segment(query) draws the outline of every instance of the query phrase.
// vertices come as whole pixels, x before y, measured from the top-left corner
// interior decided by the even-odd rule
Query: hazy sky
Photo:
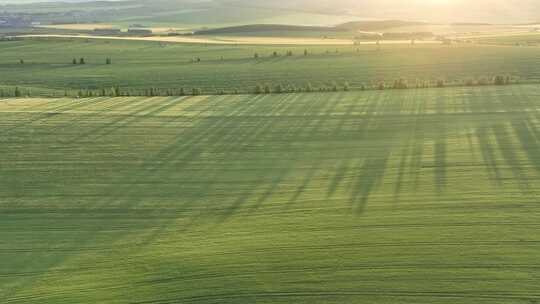
[[[340,8],[352,14],[369,17],[385,18],[420,19],[425,21],[448,22],[483,22],[504,23],[527,22],[540,21],[540,0],[331,0],[289,0],[284,2],[294,2],[313,5],[325,6],[329,9],[333,9]]]
[[[437,22],[479,22],[502,23],[523,23],[540,21],[540,0],[212,0],[218,2],[235,2],[236,4],[285,7],[306,10],[320,10],[335,13],[344,13],[367,18],[419,20]],[[0,4],[11,3],[51,2],[51,0],[0,0]],[[86,0],[59,0],[66,2],[82,2]],[[188,0],[176,0],[180,7]],[[153,0],[147,0],[150,4]]]

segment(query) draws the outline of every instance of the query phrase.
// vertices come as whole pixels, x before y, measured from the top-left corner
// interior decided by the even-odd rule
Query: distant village
[[[73,19],[77,19],[78,15],[76,15],[72,12],[63,14],[58,20],[64,20],[57,22],[51,21],[51,16],[36,15],[28,14],[14,13],[0,12],[0,31],[4,30],[4,34],[0,33],[0,38],[5,38],[5,32],[16,31],[16,30],[27,29],[33,27],[38,27],[42,25],[59,24],[71,24]],[[131,25],[127,30],[123,30],[115,28],[97,28],[92,30],[88,30],[91,34],[98,35],[133,36],[141,36],[152,35],[152,31],[147,29],[141,28],[144,25]],[[41,20],[47,20],[46,22],[42,22]]]
[[[39,22],[33,21],[32,17],[30,15],[10,14],[4,14],[0,13],[0,28],[22,28],[27,27],[36,26],[40,24]]]

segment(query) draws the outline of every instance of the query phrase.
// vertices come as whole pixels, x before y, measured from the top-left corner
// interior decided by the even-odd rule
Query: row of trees
[[[72,64],[75,65],[82,65],[86,64],[86,61],[84,57],[82,57],[78,59],[77,58],[73,58],[72,60]],[[105,62],[107,65],[111,65],[112,63],[112,59],[110,58],[106,58]],[[25,60],[23,59],[19,59],[19,64],[23,65],[25,64]]]
[[[72,64],[74,65],[78,65],[76,64],[82,65],[86,64],[86,61],[84,57],[78,58],[80,59],[74,58],[72,60]],[[105,62],[107,65],[111,65],[112,63],[112,59],[108,57],[109,58],[106,58]]]
[[[329,92],[350,91],[351,87],[348,82],[341,83],[333,82],[329,84],[316,87],[309,83],[303,86],[297,86],[293,84],[285,84],[281,83],[276,85],[266,84],[258,84],[253,89],[246,92],[238,89],[217,89],[210,91],[204,91],[200,88],[183,89],[185,88],[172,89],[150,88],[142,90],[126,89],[121,89],[118,85],[110,88],[94,89],[87,89],[75,91],[70,91],[66,90],[63,95],[67,97],[103,97],[108,96],[112,97],[127,96],[195,96],[204,94],[211,95],[238,94],[243,93],[266,94],[274,94],[304,92]],[[362,84],[354,89],[365,90],[398,90],[414,88],[441,88],[449,86],[464,86],[509,85],[518,82],[509,76],[498,75],[492,78],[482,78],[478,80],[469,80],[462,82],[447,82],[443,80],[431,81],[417,81],[410,83],[405,79],[399,79],[389,83],[382,81],[370,84]],[[35,95],[29,90],[22,91],[19,87],[9,89],[0,89],[0,97],[21,97]]]
[[[423,81],[418,80],[412,84],[409,84],[407,80],[403,79],[395,80],[392,84],[388,84],[382,81],[377,84],[377,89],[381,90],[388,89],[398,89],[421,88],[432,88],[430,87],[442,88],[448,86],[475,86],[498,85],[496,86],[505,85],[509,85],[518,82],[509,76],[498,75],[492,78],[481,78],[476,80],[470,79],[463,82],[448,82],[444,80],[436,80],[435,82]]]
[[[335,81],[331,85],[327,86],[323,86],[316,88],[310,82],[301,88],[292,84],[283,85],[285,84],[280,84],[273,86],[268,84],[264,85],[256,85],[253,91],[254,94],[279,94],[283,93],[306,92],[329,92],[348,91],[350,90],[350,86],[348,82],[338,85]]]
[[[13,90],[1,89],[0,90],[0,98],[3,97],[17,97],[28,96],[31,94],[28,92],[24,92],[17,87],[16,86]]]
[[[203,60],[199,57],[194,57],[196,58],[191,58],[190,61],[192,63],[198,63],[202,61]],[[291,50],[287,50],[284,54],[285,56],[290,57],[294,56],[294,52]],[[281,53],[275,51],[271,53],[270,57],[282,57]],[[253,54],[253,58],[258,59],[263,57],[257,52]],[[303,56],[307,56],[311,54],[310,53],[306,48],[303,52]],[[223,62],[224,58],[222,55],[220,58],[221,62],[222,60]],[[330,51],[326,51],[327,55]],[[336,53],[338,53],[338,50],[336,50]]]

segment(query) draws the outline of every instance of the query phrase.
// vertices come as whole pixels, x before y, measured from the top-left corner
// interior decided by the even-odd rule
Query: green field
[[[515,34],[514,35],[508,34],[505,35],[503,34],[496,36],[490,37],[486,37],[475,39],[480,43],[496,45],[501,45],[524,46],[536,46],[536,47],[540,45],[540,33],[529,33],[525,34]]]
[[[61,94],[66,89],[101,89],[117,85],[125,89],[140,90],[153,87],[167,89],[184,89],[200,88],[207,93],[213,93],[221,89],[231,92],[235,89],[245,92],[252,91],[257,84],[306,86],[309,81],[315,87],[329,86],[334,82],[341,84],[348,81],[353,89],[381,81],[390,82],[403,77],[413,84],[416,80],[427,81],[446,80],[451,82],[490,78],[498,74],[509,75],[527,81],[539,81],[540,74],[537,64],[540,60],[540,53],[536,48],[466,45],[443,46],[439,45],[384,45],[380,51],[373,45],[359,46],[257,46],[169,44],[155,42],[109,41],[74,39],[37,40],[7,41],[0,42],[0,83],[4,85],[58,90]],[[72,58],[86,58],[86,65],[72,65]],[[106,57],[111,57],[114,64],[107,66],[105,62]],[[290,49],[295,56],[289,57],[284,55]],[[276,58],[271,56],[275,50],[282,56]],[[310,56],[302,56],[305,49],[309,50]],[[190,61],[196,58],[202,58],[200,63]],[[261,57],[257,60],[253,58],[256,52]],[[25,65],[19,64],[19,59],[24,59]]]
[[[540,85],[308,94],[90,99],[6,99],[0,101],[0,269],[0,303],[325,303],[490,303],[540,303],[540,202]],[[63,55],[41,48],[47,56],[36,57],[35,76],[11,66],[13,79],[31,78],[59,84],[64,75],[53,71],[70,69],[61,65]],[[123,60],[134,69],[141,58],[150,80],[157,81],[156,70],[182,47],[202,53],[203,47],[172,46],[162,49],[164,56],[150,60],[157,47],[140,43],[140,58],[128,52]],[[486,62],[495,63],[499,55],[466,57],[476,64],[444,67],[457,73],[463,66],[480,72]],[[37,52],[40,41],[32,45],[13,45],[2,65],[19,50]],[[341,65],[356,59],[364,64],[357,72],[367,74],[368,60],[344,55],[335,60]],[[524,71],[528,50],[507,48],[501,52],[521,52],[522,58],[511,65]],[[103,67],[88,65],[72,75],[106,73]],[[455,50],[439,50],[441,62],[450,62]],[[222,51],[241,58],[243,52],[225,47]],[[107,50],[122,50],[122,44],[99,45]],[[138,80],[126,70],[121,73],[136,86]],[[491,48],[470,48],[470,53],[489,52]],[[282,59],[262,65],[285,67]],[[178,76],[189,70],[179,63]],[[399,55],[385,58],[390,62],[399,62]],[[233,66],[226,65],[215,73],[223,73]],[[281,71],[277,68],[268,72],[269,78]],[[235,65],[258,66],[241,60]],[[100,53],[90,43],[88,52]],[[56,49],[78,44],[65,42]],[[216,75],[214,80],[228,81]]]

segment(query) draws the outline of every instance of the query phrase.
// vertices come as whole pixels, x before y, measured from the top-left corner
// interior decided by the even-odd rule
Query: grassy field
[[[43,39],[0,42],[0,81],[3,85],[51,89],[55,89],[62,93],[64,89],[99,89],[118,85],[126,89],[140,89],[153,87],[171,89],[183,87],[189,89],[196,87],[210,93],[220,89],[250,91],[258,84],[305,86],[309,82],[315,87],[327,86],[334,82],[341,84],[348,81],[352,88],[358,88],[363,84],[377,83],[382,80],[390,83],[399,78],[404,78],[414,83],[417,79],[424,81],[435,81],[441,79],[452,81],[465,81],[471,79],[490,78],[498,74],[515,76],[525,81],[538,81],[540,77],[536,64],[540,59],[540,52],[534,48],[468,45],[383,45],[379,52],[375,45],[353,46],[301,46],[201,45],[130,41],[107,41],[75,39]],[[83,66],[71,64],[72,59],[84,57],[87,63]],[[107,57],[113,58],[113,65],[104,64]],[[284,53],[292,50],[295,56],[287,57]],[[279,53],[281,57],[270,57],[274,51]],[[309,51],[310,56],[302,56],[305,49]],[[253,58],[256,52],[261,57],[257,60]],[[25,65],[19,64],[19,59],[24,59]],[[190,62],[201,57],[201,62]]]
[[[314,94],[164,98],[26,99],[0,100],[0,179],[0,302],[8,304],[23,303],[425,303],[521,303],[539,303],[540,267],[540,182],[540,86],[518,85],[505,87],[459,88]],[[142,56],[150,63],[153,46],[140,44]],[[62,62],[52,49],[42,49],[52,56],[35,59]],[[223,48],[238,57],[244,53]],[[58,81],[58,74],[51,73],[50,81]],[[111,44],[109,51],[124,45]],[[99,67],[90,65],[88,72]],[[40,64],[45,71],[49,64]]]
[[[497,35],[485,37],[481,37],[475,40],[481,43],[487,44],[500,45],[525,46],[536,46],[540,45],[540,33],[518,33],[520,34]]]

